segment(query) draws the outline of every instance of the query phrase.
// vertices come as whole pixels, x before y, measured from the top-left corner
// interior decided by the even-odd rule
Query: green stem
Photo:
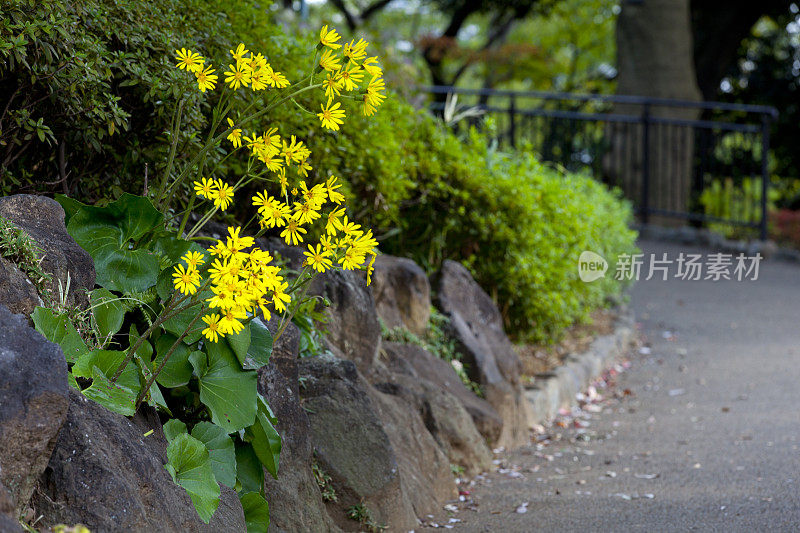
[[[164,357],[158,368],[154,371],[144,387],[142,389],[137,397],[134,410],[137,411],[142,401],[159,374],[163,369],[169,359],[176,349],[182,342],[197,321],[203,316],[204,312],[201,310],[194,318],[183,332],[172,345]]]
[[[182,117],[182,111],[185,99],[181,98],[178,107],[176,115],[173,121],[171,132],[171,145],[167,163],[158,191],[158,194],[155,200],[156,205],[159,204],[166,190],[170,175],[174,162],[175,154],[177,149],[178,133]]]

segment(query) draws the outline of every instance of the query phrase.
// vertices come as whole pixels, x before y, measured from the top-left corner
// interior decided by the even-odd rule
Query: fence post
[[[508,107],[509,119],[509,135],[510,145],[512,148],[516,148],[516,144],[515,140],[516,136],[516,98],[513,94],[510,96],[509,109]]]
[[[761,208],[760,237],[762,241],[766,241],[768,234],[768,198],[769,180],[768,157],[770,142],[770,114],[764,113],[762,117],[761,173],[762,180],[761,195]]]
[[[644,103],[641,118],[642,130],[642,187],[641,210],[641,218],[643,225],[648,223],[650,207],[649,205],[650,171],[650,166],[649,161],[650,157],[649,131],[650,121],[650,103]]]

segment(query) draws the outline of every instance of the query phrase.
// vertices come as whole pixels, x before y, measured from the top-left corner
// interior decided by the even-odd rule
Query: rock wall
[[[448,261],[430,282],[421,268],[407,259],[383,256],[376,263],[373,287],[367,287],[363,273],[333,272],[317,277],[309,292],[327,297],[327,356],[299,359],[299,332],[291,325],[276,343],[269,364],[259,369],[258,386],[276,414],[283,444],[277,481],[266,475],[266,490],[271,512],[270,531],[361,531],[365,526],[347,517],[348,509],[363,505],[374,523],[394,531],[418,530],[418,519],[457,497],[453,468],[458,466],[471,476],[491,467],[491,447],[524,445],[528,442],[527,404],[519,380],[520,364],[504,332],[497,307],[460,264]],[[0,305],[0,449],[14,451],[0,454],[0,525],[31,506],[43,516],[42,525],[82,522],[95,531],[244,531],[244,520],[234,492],[224,489],[220,507],[209,526],[199,521],[185,492],[173,483],[164,468],[166,443],[156,413],[144,408],[132,420],[105,410],[67,387],[63,353],[31,328],[23,315],[14,315]],[[74,288],[69,297],[79,305],[94,282],[93,265],[65,232],[61,207],[46,198],[21,195],[0,199],[0,215],[12,218],[43,246],[46,256],[43,266],[59,280],[68,272]],[[473,380],[482,386],[483,398],[465,386],[451,365],[417,345],[382,341],[380,323],[424,336],[433,302],[450,320],[451,333]],[[0,303],[29,314],[38,301],[13,266],[0,263]],[[302,253],[275,240],[261,240],[260,245],[281,255],[295,268],[302,262]],[[328,475],[335,499],[324,500],[316,474]],[[275,333],[278,322],[268,324]]]

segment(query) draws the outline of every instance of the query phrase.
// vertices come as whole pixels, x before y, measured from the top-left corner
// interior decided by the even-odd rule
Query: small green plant
[[[458,464],[451,463],[450,467],[451,471],[451,472],[454,476],[459,477],[463,476],[465,469],[460,465],[456,465]]]
[[[362,524],[372,533],[378,533],[386,529],[386,525],[380,525],[375,523],[368,508],[366,506],[363,501],[357,504],[349,506],[346,510],[347,517]]]
[[[312,461],[312,471],[317,484],[320,489],[323,501],[328,502],[338,502],[338,497],[332,484],[332,480],[330,476],[322,470],[315,457]]]
[[[456,373],[464,384],[478,396],[483,397],[483,393],[479,384],[471,380],[468,374],[468,369],[462,361],[459,353],[457,352],[455,342],[447,332],[449,318],[431,306],[430,316],[424,336],[418,336],[406,328],[400,327],[390,329],[380,320],[382,336],[384,341],[416,345],[421,347],[436,357],[450,363]]]
[[[18,267],[33,283],[42,299],[47,302],[52,299],[51,290],[52,276],[44,271],[41,265],[43,258],[43,252],[36,242],[23,230],[4,217],[0,217],[0,255]]]

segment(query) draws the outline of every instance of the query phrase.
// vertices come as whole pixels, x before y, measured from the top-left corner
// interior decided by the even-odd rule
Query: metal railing
[[[485,127],[490,116],[497,141],[506,147],[532,149],[545,161],[557,163],[572,171],[587,169],[608,184],[620,188],[633,203],[641,222],[671,223],[680,220],[696,225],[720,224],[755,229],[762,240],[767,238],[769,180],[768,164],[770,124],[778,115],[775,107],[614,95],[610,96],[456,88],[447,86],[421,87],[420,92],[431,94],[431,109],[438,114],[467,109],[480,112],[480,117],[470,113],[455,128],[471,125]]]

